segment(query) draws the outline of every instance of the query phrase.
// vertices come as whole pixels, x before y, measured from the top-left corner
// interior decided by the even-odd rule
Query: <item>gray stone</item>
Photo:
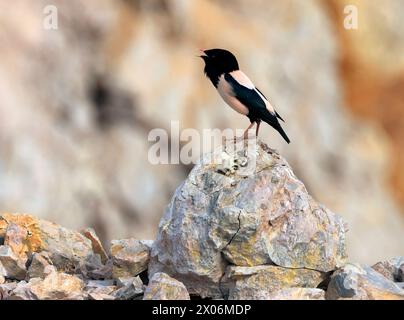
[[[335,272],[332,276],[326,292],[326,299],[334,300],[339,299],[366,300],[404,300],[404,291],[393,282],[374,270],[370,267],[357,264],[353,264],[349,263]]]
[[[144,292],[143,288],[143,284],[139,276],[135,277],[122,279],[121,277],[117,284],[119,288],[119,289],[114,292],[113,295],[116,299],[121,300],[131,300],[140,297],[143,293]]]
[[[0,275],[7,278],[21,280],[25,279],[26,273],[26,266],[25,268],[26,259],[16,256],[10,247],[6,245],[2,245],[0,248]]]
[[[37,297],[32,293],[30,285],[33,283],[27,283],[26,281],[22,281],[17,284],[17,285],[12,291],[7,298],[7,300],[37,300]]]
[[[111,255],[113,265],[112,270],[113,278],[127,277],[131,277],[136,276],[142,272],[146,270],[149,262],[150,254],[150,250],[148,246],[141,241],[136,239],[123,239],[121,240],[113,240],[111,243],[110,253]]]
[[[115,298],[112,293],[118,288],[114,285],[114,280],[110,279],[108,280],[90,280],[86,282],[84,290],[86,294],[87,294],[89,299],[94,300],[115,300]]]
[[[219,148],[212,154],[207,154],[193,169],[186,180],[177,189],[160,223],[157,238],[153,246],[149,268],[150,277],[156,272],[164,272],[183,282],[190,292],[205,297],[222,298],[219,284],[228,264],[240,266],[253,266],[271,264],[291,268],[307,268],[326,272],[331,271],[344,264],[346,260],[345,237],[345,225],[341,218],[313,200],[302,183],[297,179],[289,165],[279,154],[262,143],[255,144],[249,140],[250,147],[231,148],[227,145]],[[223,161],[229,158],[246,159],[233,173],[226,175],[219,173]]]
[[[12,292],[17,286],[18,283],[16,282],[5,282],[7,283],[0,284],[0,300],[4,300],[8,299],[8,298]]]
[[[27,273],[28,278],[33,278],[37,277],[42,279],[46,276],[45,272],[45,268],[50,265],[52,265],[52,262],[47,252],[42,252],[38,253],[34,253],[32,257],[32,260]]]
[[[397,281],[400,282],[404,282],[404,262],[400,267],[397,274]]]
[[[404,257],[397,257],[379,262],[372,266],[373,269],[380,273],[388,279],[392,281],[404,281],[404,280],[400,280],[402,279],[402,272],[403,271],[399,270],[404,268]]]
[[[143,300],[190,300],[189,294],[184,284],[171,277],[164,273],[155,273],[151,279],[145,291],[144,295]]]
[[[104,265],[99,254],[91,254],[86,257],[80,261],[79,266],[80,273],[86,278],[91,279],[107,279],[112,277],[112,261],[108,259]]]

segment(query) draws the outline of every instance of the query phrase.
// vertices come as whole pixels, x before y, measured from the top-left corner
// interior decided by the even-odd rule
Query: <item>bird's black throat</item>
[[[206,63],[204,70],[205,75],[209,78],[213,85],[217,88],[221,74],[223,74],[221,71],[211,65],[207,64]]]

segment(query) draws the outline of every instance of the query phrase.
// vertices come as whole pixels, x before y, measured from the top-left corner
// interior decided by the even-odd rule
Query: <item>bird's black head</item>
[[[227,73],[238,70],[239,66],[237,60],[234,55],[230,52],[226,50],[222,49],[211,49],[207,50],[200,50],[204,53],[200,57],[204,60],[205,64],[204,72],[214,85],[216,87],[218,83],[219,78],[222,74]]]

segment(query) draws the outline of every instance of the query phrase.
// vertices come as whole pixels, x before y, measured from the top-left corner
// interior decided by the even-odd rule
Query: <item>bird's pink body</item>
[[[225,102],[233,109],[239,113],[247,116],[249,112],[247,107],[243,104],[236,98],[232,89],[228,82],[224,80],[224,75],[221,75],[218,84],[217,89],[219,93]],[[270,103],[255,87],[252,81],[240,70],[230,72],[230,75],[239,83],[247,88],[255,90],[259,95],[263,101],[264,101],[269,112],[273,114],[275,113],[273,106]]]

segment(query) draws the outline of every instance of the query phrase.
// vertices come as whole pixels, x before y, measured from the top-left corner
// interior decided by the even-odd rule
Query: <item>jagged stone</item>
[[[31,264],[29,265],[27,274],[28,278],[41,278],[43,279],[46,275],[45,271],[46,267],[52,265],[52,262],[47,252],[41,252],[39,253],[35,253],[33,254]]]
[[[85,278],[92,279],[108,279],[112,277],[112,260],[107,260],[106,264],[102,264],[101,258],[99,254],[91,254],[86,257],[79,262],[79,268],[80,272]]]
[[[136,277],[120,278],[117,282],[119,289],[113,293],[113,295],[116,299],[121,300],[129,300],[133,299],[138,298],[142,295],[144,291],[143,288],[143,284],[139,276]]]
[[[26,240],[28,236],[28,230],[25,228],[15,223],[8,223],[6,231],[4,237],[4,244],[9,246],[18,257],[26,258],[27,249],[27,245]]]
[[[0,300],[6,300],[17,286],[18,284],[18,282],[5,282],[7,283],[0,284]]]
[[[7,300],[37,300],[37,298],[32,292],[30,287],[32,283],[28,283],[25,281],[20,281],[16,286],[10,293],[7,298]],[[38,281],[39,283],[39,279],[37,279],[32,281]]]
[[[21,280],[25,279],[26,273],[26,266],[25,266],[27,259],[23,258],[17,256],[8,245],[0,245],[0,275],[9,278],[14,279]]]
[[[354,300],[404,300],[404,291],[394,283],[370,267],[350,263],[335,272],[332,276],[326,292],[326,299],[337,300],[335,299]]]
[[[27,214],[13,214],[5,213],[0,216],[0,237],[5,237],[10,224],[18,225],[22,229],[27,231],[27,237],[22,240],[23,246],[23,251],[28,254],[45,251],[48,253],[53,264],[60,270],[70,273],[74,273],[82,261],[89,256],[93,255],[92,245],[90,240],[80,233],[62,227],[54,223],[48,221],[42,220]]]
[[[301,182],[297,179],[289,165],[278,153],[260,142],[239,149],[226,147],[215,150],[213,154],[206,155],[193,169],[186,180],[177,189],[160,223],[157,238],[153,246],[149,271],[149,277],[158,272],[164,272],[183,282],[191,294],[197,294],[203,297],[222,298],[219,284],[227,265],[250,266],[273,264],[284,267],[313,269],[326,272],[331,271],[344,264],[346,260],[345,237],[345,226],[341,218],[313,200]],[[223,160],[231,157],[238,163],[237,170],[227,175],[221,173]]]
[[[114,284],[114,280],[110,279],[108,280],[93,280],[87,281],[84,290],[87,294],[89,299],[94,300],[115,300],[115,298],[112,294],[117,288]]]
[[[372,266],[373,269],[380,273],[388,279],[392,281],[403,281],[401,277],[402,273],[400,269],[404,268],[404,257],[397,257],[379,262]]]
[[[228,266],[225,277],[223,281],[228,288],[229,292],[228,298],[232,300],[267,300],[272,299],[274,292],[284,289],[293,287],[314,288],[318,286],[325,278],[326,274],[314,270],[304,269],[292,269],[267,265],[269,266],[244,267]]]
[[[190,300],[189,294],[184,284],[171,277],[164,273],[155,273],[151,279],[145,291],[144,295],[143,300]]]
[[[99,254],[102,262],[106,263],[108,259],[108,255],[103,247],[101,242],[96,233],[94,229],[90,228],[85,228],[81,233],[91,241],[94,253]]]
[[[30,292],[39,300],[80,300],[84,299],[84,295],[83,290],[84,285],[83,281],[76,276],[67,274],[62,272],[56,272],[56,271],[49,274],[42,280],[38,278],[31,279],[29,283]]]
[[[112,240],[111,245],[110,251],[113,265],[112,270],[113,278],[127,277],[131,277],[136,276],[142,272],[146,270],[149,262],[150,254],[150,250],[148,246],[143,243],[139,240],[135,239],[124,239],[120,240]]]

